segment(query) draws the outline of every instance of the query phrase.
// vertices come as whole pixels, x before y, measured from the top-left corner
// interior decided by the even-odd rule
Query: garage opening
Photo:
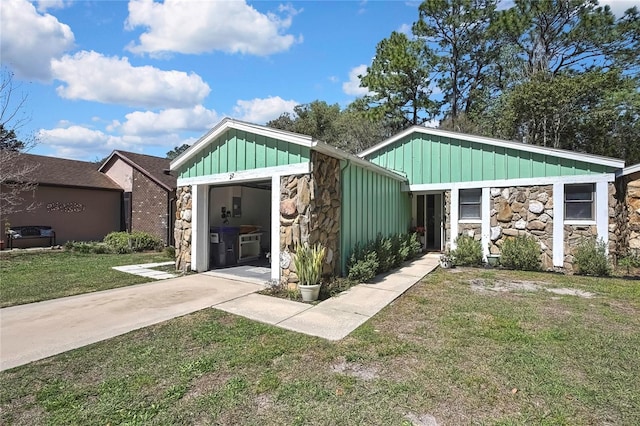
[[[271,279],[271,270],[270,255],[272,234],[271,236],[271,180],[237,183],[230,185],[214,185],[209,188],[209,272],[214,275],[264,284]]]

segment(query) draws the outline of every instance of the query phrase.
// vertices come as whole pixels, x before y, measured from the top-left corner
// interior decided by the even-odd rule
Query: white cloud
[[[50,81],[51,75],[50,63],[52,58],[57,58],[74,45],[74,36],[69,26],[61,23],[56,18],[49,14],[41,14],[37,12],[33,4],[25,0],[1,0],[0,5],[0,26],[2,33],[0,40],[0,55],[3,64],[8,65],[15,72],[17,77],[25,79],[32,79],[40,81]]]
[[[284,32],[291,26],[293,16],[298,12],[290,6],[280,6],[278,14],[272,13],[262,14],[244,1],[191,1],[167,0],[161,3],[150,0],[129,0],[129,15],[126,22],[126,28],[131,30],[141,26],[147,30],[140,35],[139,42],[130,44],[127,48],[134,53],[147,53],[157,57],[170,52],[189,54],[211,52],[217,50],[232,53],[243,53],[264,56],[287,50],[296,42],[302,40]]]
[[[403,24],[398,28],[397,32],[400,33],[404,34],[411,38],[413,37],[411,24]]]
[[[43,129],[38,132],[38,138],[41,143],[55,150],[55,156],[66,158],[81,159],[85,160],[94,156],[97,158],[102,158],[115,149],[131,149],[139,140],[110,135],[101,131],[77,125],[71,125],[67,127],[60,127],[52,129]]]
[[[49,147],[55,152],[51,155],[58,157],[85,160],[91,160],[103,158],[116,149],[142,152],[145,148],[158,147],[169,149],[185,142],[178,134],[168,133],[153,137],[142,137],[134,135],[114,135],[86,126],[74,124],[63,127],[59,127],[52,129],[41,129],[37,135],[41,145]]]
[[[360,87],[360,78],[357,76],[366,74],[367,66],[363,64],[356,67],[352,69],[349,73],[349,81],[343,83],[343,93],[354,96],[363,96],[369,93],[368,89],[364,87]]]
[[[618,18],[623,16],[625,11],[635,6],[640,9],[640,0],[600,0],[599,5],[604,7],[606,4],[610,7],[613,14]]]
[[[45,12],[51,9],[60,9],[65,8],[71,5],[72,1],[70,0],[41,0],[36,2],[37,4],[37,10],[41,12]]]
[[[300,104],[293,100],[285,100],[278,96],[261,99],[245,100],[238,100],[234,109],[234,114],[240,119],[249,122],[259,124],[263,124],[270,120],[278,118],[282,113],[287,112],[292,113],[295,106]]]
[[[158,135],[183,131],[205,132],[214,126],[219,120],[218,114],[213,110],[208,110],[200,104],[190,109],[169,109],[163,110],[157,113],[149,111],[138,111],[125,115],[126,121],[122,124],[115,122],[106,129],[111,131],[117,130],[126,135],[145,136]]]
[[[55,78],[66,83],[57,88],[58,95],[67,99],[79,99],[104,103],[153,108],[184,108],[200,104],[211,90],[198,74],[175,71],[165,71],[149,66],[133,67],[126,58],[110,57],[91,51],[81,51],[72,56],[66,54],[61,60],[52,60],[52,73]]]

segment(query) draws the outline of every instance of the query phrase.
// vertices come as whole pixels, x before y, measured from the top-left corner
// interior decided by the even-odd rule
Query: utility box
[[[224,227],[212,227],[210,230],[210,236],[212,259],[214,267],[221,267],[232,266],[237,263],[238,241],[240,227]]]

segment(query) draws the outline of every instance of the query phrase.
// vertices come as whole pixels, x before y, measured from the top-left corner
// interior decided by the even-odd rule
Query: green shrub
[[[418,234],[414,232],[406,234],[407,239],[407,243],[409,247],[409,259],[415,258],[417,256],[422,252],[422,245],[418,238]]]
[[[171,246],[167,246],[164,251],[166,256],[171,259],[175,259],[176,255],[175,247]]]
[[[603,239],[596,240],[592,238],[590,239],[583,239],[583,240],[576,249],[574,256],[577,273],[584,275],[603,276],[608,276],[612,272],[606,252],[606,245]]]
[[[399,267],[406,258],[408,253],[404,247],[403,242],[401,235],[397,234],[390,237],[391,245],[391,250],[393,254],[393,260],[392,267]]]
[[[481,242],[470,236],[466,235],[460,235],[456,240],[456,249],[452,250],[450,254],[453,260],[453,264],[457,266],[472,266],[481,264],[483,255],[482,250]]]
[[[500,264],[505,267],[510,269],[534,271],[540,269],[540,247],[534,237],[525,235],[518,235],[520,236],[507,238],[501,249]]]
[[[112,251],[119,254],[130,253],[133,251],[131,246],[130,239],[130,234],[126,232],[111,232],[104,238],[103,242],[112,249]]]
[[[111,249],[107,245],[103,243],[93,241],[89,242],[85,242],[67,241],[64,245],[65,250],[70,251],[77,253],[82,253],[105,254],[112,253]]]
[[[319,297],[320,300],[325,300],[331,297],[336,296],[342,292],[346,290],[359,283],[348,278],[342,278],[334,277],[331,279],[321,287]]]
[[[377,272],[379,273],[383,273],[388,271],[394,267],[396,260],[396,254],[393,249],[393,244],[391,239],[387,237],[378,236],[375,243],[375,250],[377,254],[379,265]]]
[[[140,231],[135,231],[131,233],[123,232],[113,232],[108,234],[104,239],[104,243],[117,253],[127,253],[154,250],[160,250],[164,243],[158,238],[148,233]]]
[[[351,254],[347,263],[348,279],[357,282],[366,282],[370,280],[379,273],[387,272],[394,267],[398,266],[404,261],[416,257],[423,250],[416,233],[408,233],[406,234],[399,234],[389,237],[382,237],[380,234],[376,240],[365,245],[356,244],[355,248]]]
[[[379,263],[377,253],[374,246],[371,244],[364,246],[356,245],[350,257],[347,265],[348,275],[348,279],[357,282],[366,282],[372,279],[376,275],[379,268]]]

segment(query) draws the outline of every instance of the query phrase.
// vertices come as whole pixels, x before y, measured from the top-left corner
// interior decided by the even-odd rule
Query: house
[[[417,223],[426,225],[428,235],[435,234],[433,248],[440,249],[455,246],[455,239],[459,234],[466,233],[480,239],[485,254],[498,253],[506,237],[519,235],[532,235],[542,248],[541,262],[544,269],[572,272],[573,266],[573,253],[584,237],[594,237],[603,240],[612,254],[619,251],[616,212],[617,201],[615,184],[616,172],[624,167],[624,161],[615,159],[422,127],[414,126],[358,155],[380,166],[407,175],[406,190],[414,194],[413,217]]]
[[[219,248],[235,252],[237,260],[243,260],[242,247],[253,245],[250,254],[269,253],[271,260],[271,279],[289,278],[292,266],[291,251],[301,242],[320,243],[328,248],[324,273],[339,273],[344,270],[347,258],[356,243],[374,239],[379,233],[388,234],[406,232],[411,222],[409,193],[402,190],[406,177],[306,136],[226,118],[171,162],[171,171],[177,174],[177,215],[175,235],[178,268],[205,271],[215,266]],[[251,241],[254,233],[241,231],[260,229],[255,241]],[[223,246],[225,235],[229,242]]]
[[[22,193],[21,196],[24,200],[23,207],[33,205],[33,208],[13,214],[3,215],[2,220],[3,224],[8,222],[11,227],[28,226],[49,226],[55,231],[57,244],[63,244],[67,241],[79,241],[102,240],[107,233],[120,230],[120,217],[122,190],[116,183],[98,171],[94,163],[21,153],[16,159],[15,167],[28,167],[32,170],[29,177],[32,182],[37,183],[37,187],[31,192]],[[42,241],[26,239],[22,240],[16,239],[13,247],[25,247],[42,244]]]
[[[308,137],[226,118],[171,163],[170,169],[177,175],[177,206],[175,236],[178,268],[205,272],[223,261],[221,253],[232,252],[241,261],[238,249],[251,232],[243,234],[242,229],[261,230],[254,253],[268,251],[271,256],[271,279],[291,280],[291,253],[295,245],[302,242],[323,244],[329,249],[324,273],[345,273],[348,256],[357,244],[363,244],[380,236],[406,232],[413,226],[425,227],[424,243],[427,249],[442,250],[455,247],[456,238],[464,232],[480,240],[485,254],[497,253],[507,236],[532,235],[541,246],[541,261],[545,269],[572,272],[573,252],[584,236],[603,239],[612,255],[624,250],[617,212],[621,207],[616,197],[616,174],[623,170],[624,162],[620,160],[415,126],[355,156]],[[634,168],[624,176],[636,176]],[[230,244],[221,244],[226,237]]]
[[[167,245],[172,244],[175,213],[175,200],[176,178],[163,171],[169,170],[170,160],[163,158],[142,154],[116,150],[104,161],[98,170],[116,183],[123,189],[122,214],[123,220],[122,229],[128,231],[143,231],[151,234],[159,238]]]

